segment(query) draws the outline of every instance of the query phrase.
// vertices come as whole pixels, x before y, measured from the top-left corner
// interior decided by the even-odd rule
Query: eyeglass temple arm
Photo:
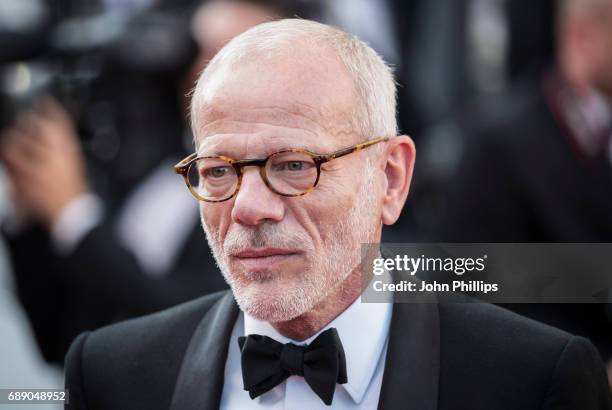
[[[192,160],[196,158],[197,157],[197,153],[193,153],[179,162],[174,166],[175,172],[182,175],[186,172],[186,168]]]
[[[352,147],[345,148],[326,155],[321,155],[320,157],[324,162],[350,154],[364,149],[384,141],[388,141],[390,139],[387,137],[382,137],[380,138],[376,138],[356,145]]]

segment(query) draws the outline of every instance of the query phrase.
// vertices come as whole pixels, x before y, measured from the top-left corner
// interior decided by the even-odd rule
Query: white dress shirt
[[[225,370],[224,384],[220,409],[227,409],[348,409],[370,409],[377,408],[382,382],[392,308],[391,303],[362,303],[360,297],[340,315],[316,334],[303,342],[296,342],[280,334],[268,323],[257,320],[247,314],[240,313],[232,332]],[[241,335],[258,334],[270,337],[281,343],[292,342],[298,344],[310,343],[320,333],[332,327],[336,328],[345,352],[348,382],[341,385],[337,383],[331,407],[326,405],[311,389],[302,376],[291,376],[284,382],[273,389],[254,399],[250,398],[248,391],[244,390],[241,368],[241,356],[237,340]]]

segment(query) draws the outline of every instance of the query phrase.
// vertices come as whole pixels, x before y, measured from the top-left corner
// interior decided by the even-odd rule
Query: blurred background
[[[393,66],[398,82],[398,120],[401,130],[415,139],[418,153],[413,187],[400,222],[385,231],[383,240],[399,242],[612,242],[612,0],[206,0],[0,0],[0,284],[0,388],[49,388],[62,386],[61,363],[72,339],[81,332],[127,318],[150,313],[225,287],[199,226],[197,205],[171,167],[193,150],[186,112],[193,83],[210,58],[231,38],[254,25],[271,19],[297,16],[336,25],[366,41]],[[608,305],[507,305],[518,312],[592,339],[607,362],[612,355],[612,316]]]

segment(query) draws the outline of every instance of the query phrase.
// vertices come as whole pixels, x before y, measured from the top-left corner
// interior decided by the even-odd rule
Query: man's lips
[[[251,248],[247,249],[234,253],[233,256],[241,259],[266,257],[280,255],[288,255],[297,253],[297,250],[274,248]]]
[[[238,260],[247,270],[252,272],[263,271],[271,268],[275,265],[281,263],[298,254],[297,250],[273,248],[254,248],[250,249],[246,249],[231,255]]]

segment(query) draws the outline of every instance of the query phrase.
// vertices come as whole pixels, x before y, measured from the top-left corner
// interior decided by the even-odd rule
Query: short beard
[[[202,218],[202,223],[216,262],[230,288],[241,310],[260,320],[273,323],[291,320],[311,310],[325,299],[327,295],[341,285],[354,270],[359,268],[361,257],[361,244],[372,241],[380,220],[373,220],[377,213],[378,190],[374,165],[368,157],[364,171],[364,183],[359,187],[358,202],[348,210],[348,214],[338,220],[329,236],[330,240],[323,254],[314,260],[315,250],[310,237],[302,229],[298,232],[288,232],[284,224],[266,222],[254,228],[246,228],[237,224],[228,232],[223,244],[221,244],[218,231],[211,229]],[[270,294],[260,291],[252,291],[245,279],[231,273],[229,266],[229,254],[249,247],[268,247],[298,249],[303,250],[305,255],[310,255],[305,271],[298,273],[299,283],[276,290]],[[243,275],[252,280],[263,282],[267,280],[276,280],[271,273],[247,273]]]

